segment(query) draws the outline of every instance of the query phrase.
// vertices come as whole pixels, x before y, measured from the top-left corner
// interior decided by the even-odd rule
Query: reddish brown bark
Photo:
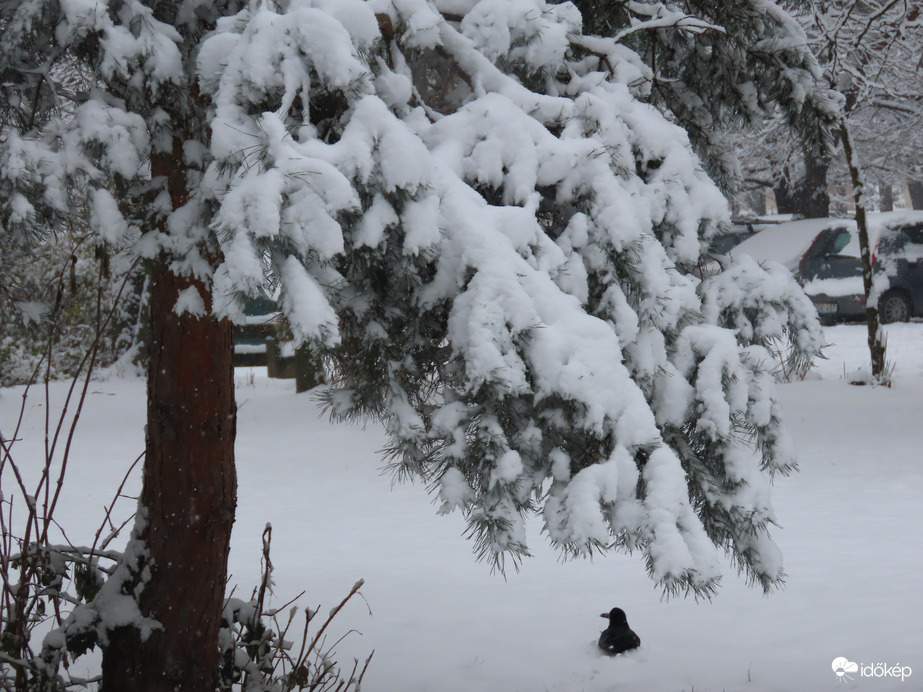
[[[230,322],[210,316],[176,315],[174,310],[179,292],[194,285],[210,308],[209,291],[200,282],[173,274],[164,260],[153,267],[150,308],[151,348],[148,375],[148,407],[145,458],[140,506],[148,512],[143,537],[149,552],[150,581],[144,585],[139,601],[141,612],[161,625],[146,642],[141,642],[136,628],[126,628],[113,633],[103,655],[103,689],[107,692],[213,692],[216,688],[219,655],[217,641],[226,580],[229,545],[236,504],[236,477],[234,455],[236,408],[234,399],[232,330]],[[155,177],[159,170],[165,172],[175,208],[184,202],[181,158],[174,160],[174,169],[165,168],[168,157],[163,157],[151,166]]]

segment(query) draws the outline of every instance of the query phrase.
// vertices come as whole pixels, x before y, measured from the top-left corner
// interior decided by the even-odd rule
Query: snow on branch
[[[641,19],[612,40],[581,37],[582,19],[574,4],[529,0],[446,3],[427,0],[293,0],[283,4],[257,3],[217,19],[185,63],[174,60],[182,45],[174,29],[136,3],[126,3],[125,18],[93,3],[74,3],[61,34],[75,41],[97,36],[101,73],[119,96],[95,94],[69,123],[54,123],[83,158],[70,161],[85,176],[118,182],[132,204],[117,205],[114,192],[93,196],[101,234],[108,238],[142,232],[136,250],[148,257],[166,257],[175,271],[192,272],[209,288],[216,316],[240,317],[240,297],[276,292],[294,335],[331,361],[335,382],[327,400],[335,416],[380,416],[390,435],[389,459],[399,474],[423,477],[442,501],[442,511],[461,510],[478,554],[498,566],[528,554],[525,526],[530,516],[541,516],[550,540],[572,556],[613,548],[642,551],[652,578],[668,593],[712,594],[720,576],[717,553],[725,551],[767,590],[783,576],[768,533],[773,520],[763,476],[792,462],[757,340],[779,329],[744,329],[744,294],[732,288],[749,280],[767,289],[759,320],[786,316],[793,303],[771,292],[774,282],[754,266],[704,287],[694,273],[706,242],[728,218],[727,204],[693,151],[687,132],[638,95],[635,82],[650,71],[622,40],[640,30],[673,28],[692,38],[722,28],[660,4],[629,3]],[[26,162],[0,181],[20,194],[2,210],[25,224],[44,184],[43,155],[69,175],[54,148],[13,131],[3,140],[2,160]],[[166,200],[158,179],[146,180],[149,162],[171,150],[181,168],[184,194]],[[170,139],[171,114],[199,119],[180,142]],[[193,104],[175,95],[191,83],[198,86]],[[810,324],[789,320],[784,324],[802,331]]]
[[[670,8],[661,3],[646,3],[630,1],[626,4],[633,14],[643,16],[644,20],[633,17],[631,26],[624,29],[615,34],[612,38],[615,42],[623,42],[625,38],[640,31],[647,31],[659,29],[672,28],[694,34],[710,31],[725,32],[723,27],[686,13],[679,10]]]

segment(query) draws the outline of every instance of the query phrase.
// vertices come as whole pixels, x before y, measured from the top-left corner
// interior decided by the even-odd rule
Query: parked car
[[[840,320],[863,319],[865,315],[865,300],[862,279],[857,226],[853,219],[822,218],[793,221],[766,228],[733,248],[728,255],[732,258],[746,253],[759,261],[774,260],[786,266],[804,287],[806,293],[813,301],[823,322],[829,324]],[[900,211],[868,214],[868,221],[880,315],[883,322],[907,321],[912,316],[923,315],[923,211]]]
[[[906,212],[869,214],[869,242],[872,253],[874,280],[881,321],[885,323],[909,320],[912,316],[923,315],[923,212]],[[827,323],[845,319],[862,319],[866,308],[863,288],[857,226],[854,221],[843,221],[819,234],[804,254],[799,267],[799,277],[822,319]]]
[[[728,234],[719,236],[713,239],[709,248],[709,259],[700,266],[699,270],[703,278],[716,274],[735,260],[738,256],[748,255],[760,262],[770,260],[780,262],[795,274],[802,255],[818,233],[829,225],[830,219],[790,221],[790,215],[776,215],[744,220],[735,220]]]
[[[821,232],[840,223],[838,219],[824,218],[822,219],[806,219],[787,222],[765,227],[730,250],[728,256],[732,259],[742,255],[749,255],[759,262],[776,261],[787,267],[793,274],[797,275],[799,264],[804,254]]]
[[[714,236],[709,243],[708,251],[711,256],[724,256],[729,254],[733,248],[767,228],[791,221],[791,214],[774,214],[759,216],[739,216],[733,218],[730,225],[719,235]]]
[[[727,255],[732,249],[770,225],[784,222],[791,219],[774,216],[760,217],[737,217],[733,218],[730,225],[719,235],[714,236],[709,243],[708,250],[710,255],[717,256]]]

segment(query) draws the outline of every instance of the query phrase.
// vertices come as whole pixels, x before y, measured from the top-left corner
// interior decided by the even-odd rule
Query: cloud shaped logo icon
[[[845,682],[845,678],[852,678],[846,674],[858,672],[859,667],[857,663],[849,661],[849,660],[843,657],[838,657],[832,661],[832,668],[837,677]]]

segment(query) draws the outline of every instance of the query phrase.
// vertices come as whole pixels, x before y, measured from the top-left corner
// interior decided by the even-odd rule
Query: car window
[[[850,231],[842,230],[834,235],[830,254],[838,254],[849,244],[851,237]]]
[[[880,238],[878,245],[878,254],[883,256],[901,253],[908,238],[907,234],[900,228],[893,228],[891,229],[885,229]]]
[[[838,228],[832,228],[821,232],[804,255],[811,258],[828,256],[837,254],[845,248],[850,242],[851,235],[848,229]]]
[[[726,254],[743,241],[752,235],[752,231],[739,232],[733,231],[723,235],[717,236],[710,241],[709,246],[709,251],[713,254]]]
[[[901,227],[901,234],[904,239],[903,255],[910,261],[920,261],[923,257],[923,226],[918,225]]]
[[[909,243],[920,245],[923,245],[923,225],[913,225],[911,226],[906,226],[901,228],[901,230],[906,236]]]

